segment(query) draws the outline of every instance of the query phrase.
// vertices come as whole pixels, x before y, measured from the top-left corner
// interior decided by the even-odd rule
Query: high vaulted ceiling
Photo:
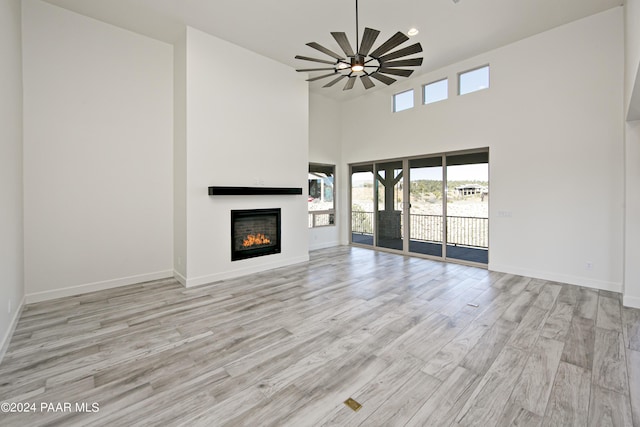
[[[322,54],[304,45],[308,42],[315,41],[337,52],[342,52],[329,33],[336,30],[346,32],[352,44],[355,44],[355,0],[332,0],[314,1],[292,0],[45,0],[50,3],[111,24],[170,43],[175,41],[188,25],[285,64],[298,68],[310,68],[311,63],[294,59],[295,54],[326,59]],[[414,27],[421,31],[401,48],[417,41],[422,44],[424,61],[422,67],[416,67],[415,76],[504,45],[563,24],[621,5],[624,0],[460,0],[456,3],[452,0],[359,0],[359,14],[360,34],[366,26],[382,31],[375,47],[398,31],[405,32]],[[364,94],[364,88],[358,84],[352,91],[342,92],[340,85],[325,89],[321,88],[325,80],[310,83],[311,90],[339,99]],[[384,85],[377,83],[375,90]]]

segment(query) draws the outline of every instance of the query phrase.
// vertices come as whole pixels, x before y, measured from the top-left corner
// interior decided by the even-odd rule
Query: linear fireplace
[[[274,209],[234,210],[231,211],[231,260],[234,261],[267,255],[281,253],[281,209],[276,208]]]

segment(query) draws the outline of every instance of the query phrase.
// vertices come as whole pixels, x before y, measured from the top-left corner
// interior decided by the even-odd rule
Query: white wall
[[[25,287],[30,302],[153,279],[172,275],[172,169],[173,109],[172,46],[68,11],[37,0],[23,0],[24,115],[24,162]]]
[[[625,17],[625,106],[625,116],[629,121],[640,120],[640,0],[627,0],[624,5]]]
[[[21,44],[21,8],[19,0],[9,0],[0,2],[0,73],[0,94],[0,169],[0,233],[0,269],[2,276],[0,283],[0,362],[8,344],[11,334],[17,321],[24,294],[23,265],[23,209],[22,168],[23,160],[22,137],[22,69]]]
[[[336,186],[342,172],[339,170],[340,166],[341,140],[340,135],[341,123],[340,118],[341,104],[334,100],[318,94],[309,93],[309,162],[336,165]],[[311,250],[334,246],[340,243],[339,231],[345,221],[337,221],[335,226],[309,228],[309,249]],[[339,210],[339,202],[342,190],[337,190],[335,205]]]
[[[626,177],[625,224],[625,274],[624,305],[632,307],[640,308],[640,195],[637,190],[640,180],[640,121],[626,122],[625,173]]]
[[[288,196],[210,197],[207,192],[209,186],[239,186],[306,187],[308,156],[308,89],[304,78],[288,67],[192,28],[187,28],[186,45],[187,66],[186,73],[186,136],[186,179],[187,269],[186,286],[192,286],[308,260],[307,199],[305,195]],[[230,210],[235,209],[282,208],[282,253],[232,262],[230,258]]]
[[[624,283],[624,305],[640,308],[640,245],[640,195],[637,190],[640,183],[640,120],[640,60],[640,0],[626,0],[625,6],[625,116],[629,121],[625,125],[625,258]]]
[[[343,162],[348,163],[490,146],[490,269],[611,290],[622,291],[623,210],[623,110],[623,9],[618,7],[518,42],[354,100],[343,106]],[[491,89],[463,96],[456,96],[456,73],[485,64],[491,65]],[[450,78],[450,99],[436,104],[420,105],[421,85],[444,77]],[[409,88],[416,89],[416,109],[391,114],[391,95]],[[511,217],[497,217],[497,211],[513,212]],[[585,269],[588,261],[594,266],[591,270]]]
[[[625,258],[624,281],[624,305],[640,308],[640,255],[640,196],[636,190],[640,184],[640,120],[640,66],[640,0],[626,0],[625,6],[625,116],[629,121],[625,125]]]

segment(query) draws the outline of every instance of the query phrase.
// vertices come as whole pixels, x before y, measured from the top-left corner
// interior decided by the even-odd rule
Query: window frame
[[[393,102],[392,107],[392,113],[396,113],[408,110],[415,108],[415,90],[412,88],[396,93],[394,93],[392,97]],[[412,96],[412,103],[410,107],[405,108],[401,110],[397,110],[397,106],[396,97],[400,95],[408,93],[409,92],[411,92]]]
[[[308,167],[308,173],[312,174],[312,168],[315,166],[321,169],[331,168],[332,170],[333,183],[332,188],[332,208],[323,210],[310,210],[308,205],[309,224],[308,229],[336,226],[335,214],[336,210],[336,165],[332,164],[327,164],[315,162],[309,162]],[[327,215],[329,216],[328,224],[317,224],[316,216]],[[308,197],[312,196],[309,193]]]
[[[486,64],[462,71],[457,73],[457,95],[460,96],[489,89],[491,86],[491,77],[490,79],[491,73],[490,64]],[[485,88],[477,89],[467,92],[461,94],[461,79],[463,75],[474,72],[485,68],[487,69],[487,85]]]
[[[432,81],[423,85],[422,88],[423,105],[427,105],[443,101],[449,99],[449,86],[448,82],[449,78],[445,77],[440,79]],[[446,81],[447,86],[446,93],[446,97],[444,98],[428,102],[427,103],[426,91],[427,87],[438,83],[442,82]]]

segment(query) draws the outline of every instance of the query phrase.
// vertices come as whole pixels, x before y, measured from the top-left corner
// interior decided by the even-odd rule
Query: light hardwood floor
[[[1,426],[60,425],[155,425],[428,426],[469,425],[488,426],[628,426],[640,424],[640,311],[621,307],[619,294],[492,272],[474,268],[344,246],[312,252],[311,262],[187,290],[173,280],[158,281],[29,305],[24,310],[0,370],[0,401],[36,404],[36,414],[0,414]],[[72,403],[72,412],[41,412],[41,403]],[[99,412],[76,412],[75,403],[98,403]],[[363,405],[356,413],[342,403],[350,396]]]

